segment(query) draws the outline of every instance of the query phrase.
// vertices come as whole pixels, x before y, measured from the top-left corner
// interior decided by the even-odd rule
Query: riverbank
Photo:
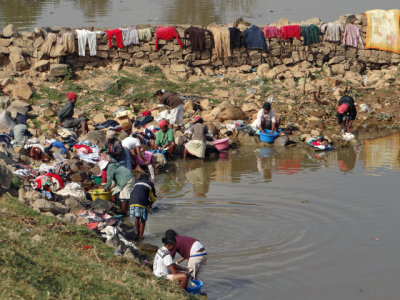
[[[157,279],[149,268],[122,256],[115,256],[113,250],[105,245],[94,233],[82,226],[61,222],[58,218],[46,216],[30,209],[16,199],[5,195],[0,200],[0,264],[2,271],[0,275],[3,298],[74,298],[91,299],[95,298],[104,299],[129,299],[133,297],[137,299],[197,299],[187,294],[168,281]]]

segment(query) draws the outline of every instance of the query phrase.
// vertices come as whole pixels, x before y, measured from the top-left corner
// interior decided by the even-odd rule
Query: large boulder
[[[243,120],[245,117],[245,115],[241,109],[231,103],[227,101],[225,101],[212,110],[210,114],[216,118],[214,119],[216,119],[221,122],[227,120]]]
[[[17,82],[12,89],[14,95],[23,100],[29,100],[32,94],[32,90],[31,88],[26,81],[22,80],[21,80]]]
[[[8,38],[14,36],[12,35],[16,35],[17,31],[16,32],[15,28],[13,24],[9,24],[3,28],[2,33],[3,37]]]
[[[13,174],[11,170],[7,167],[6,163],[2,160],[0,160],[0,178],[1,176],[0,187],[2,189],[9,189],[11,185]]]
[[[22,54],[17,52],[18,51],[12,52],[10,51],[9,59],[14,70],[17,71],[21,71],[25,70],[29,68],[29,66],[24,57]]]
[[[54,64],[50,65],[50,76],[53,77],[62,77],[67,75],[68,65],[66,64]]]
[[[82,140],[88,140],[95,144],[99,145],[100,147],[103,146],[104,143],[106,139],[106,131],[100,130],[97,130],[93,131],[89,131],[86,135],[82,137]]]
[[[41,72],[47,71],[49,68],[50,62],[46,60],[40,60],[34,64],[32,68],[32,70],[36,71]]]

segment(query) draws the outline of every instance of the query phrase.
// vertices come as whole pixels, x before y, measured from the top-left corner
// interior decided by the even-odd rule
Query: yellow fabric
[[[391,52],[400,54],[400,10],[395,9],[393,10],[372,10],[366,12],[367,18],[367,25],[366,44],[365,49],[377,49]]]
[[[219,58],[230,57],[231,55],[230,42],[230,33],[228,29],[229,28],[223,28],[211,27],[213,28],[209,28],[209,29],[212,33],[214,37],[214,42],[216,54],[216,57]]]
[[[147,207],[137,204],[133,204],[129,206],[132,207],[138,207],[145,208]]]

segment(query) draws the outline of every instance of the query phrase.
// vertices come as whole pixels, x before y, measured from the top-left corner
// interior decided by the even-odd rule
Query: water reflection
[[[258,0],[221,0],[217,1],[213,0],[198,0],[194,1],[182,0],[176,0],[171,2],[165,2],[163,12],[163,20],[168,23],[181,24],[207,25],[213,23],[221,23],[226,22],[226,15],[234,12],[237,14],[231,15],[232,19],[227,22],[233,22],[236,17],[248,15],[254,7]]]
[[[297,147],[278,151],[272,147],[262,147],[257,149],[244,147],[234,151],[224,153],[216,160],[210,160],[203,163],[199,160],[175,161],[169,165],[169,173],[161,178],[161,192],[169,194],[173,193],[176,198],[179,192],[183,195],[188,192],[198,198],[207,197],[212,182],[225,183],[240,183],[247,182],[251,184],[270,183],[276,175],[292,175],[317,171],[321,169],[329,169],[347,173],[354,172],[358,161],[365,160],[365,169],[369,172],[378,168],[399,169],[400,134],[367,142],[363,145],[326,152],[322,151],[315,151],[310,148]]]
[[[39,17],[44,7],[50,3],[58,3],[60,0],[55,0],[51,1],[47,0],[38,0],[34,1],[30,0],[0,0],[0,19],[2,24],[7,24],[11,23],[17,26],[20,24],[34,24]]]
[[[96,16],[104,16],[109,14],[111,10],[111,6],[112,4],[110,0],[74,0],[74,7],[82,12],[85,17],[86,18],[90,20],[88,21],[95,21]]]
[[[396,134],[388,137],[376,139],[377,140],[365,140],[365,167],[369,170],[379,168],[398,169],[400,164],[399,162],[400,142],[400,134]]]

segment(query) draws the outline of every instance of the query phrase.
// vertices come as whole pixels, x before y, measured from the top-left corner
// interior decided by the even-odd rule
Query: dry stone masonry
[[[159,40],[160,50],[155,51],[155,26],[150,27],[154,37],[150,41],[118,49],[113,39],[113,47],[109,48],[107,34],[97,34],[97,56],[89,56],[89,47],[85,56],[78,56],[78,53],[67,54],[57,51],[53,51],[48,55],[43,55],[40,51],[48,33],[58,34],[68,31],[76,32],[75,30],[58,27],[36,29],[32,32],[17,32],[12,24],[5,26],[0,35],[0,68],[10,64],[15,73],[30,69],[37,72],[50,71],[51,76],[65,76],[67,72],[66,63],[75,68],[90,64],[94,66],[109,62],[136,66],[150,63],[158,65],[169,65],[173,72],[180,73],[191,71],[208,74],[213,73],[215,69],[230,67],[242,68],[243,73],[257,66],[259,75],[276,78],[284,77],[287,67],[298,66],[301,73],[294,75],[300,77],[310,67],[323,67],[328,74],[343,74],[347,71],[361,73],[368,69],[380,69],[384,66],[396,65],[400,64],[400,55],[393,53],[377,50],[365,50],[342,45],[338,43],[325,42],[321,34],[319,43],[304,46],[302,40],[292,39],[286,41],[277,39],[267,40],[268,48],[267,54],[261,50],[249,50],[245,47],[238,49],[233,49],[231,57],[217,58],[215,54],[215,49],[193,52],[188,41],[186,49],[181,49],[175,39],[169,41]],[[337,21],[343,24],[350,23],[356,25],[360,30],[361,35],[365,43],[366,27],[367,23],[365,14],[343,16]],[[318,26],[323,24],[317,17],[298,24],[303,25],[314,24]],[[242,32],[251,25],[240,20],[234,23]],[[176,26],[177,31],[183,41],[183,31],[190,26]],[[287,19],[281,19],[273,25],[281,26],[290,24]],[[8,73],[0,70],[0,80],[7,78]],[[104,31],[108,29],[91,27],[86,29],[93,31]],[[209,38],[206,42],[207,49],[211,46],[211,42]],[[150,26],[137,26],[136,28],[147,28]],[[76,50],[78,48],[75,34]]]

